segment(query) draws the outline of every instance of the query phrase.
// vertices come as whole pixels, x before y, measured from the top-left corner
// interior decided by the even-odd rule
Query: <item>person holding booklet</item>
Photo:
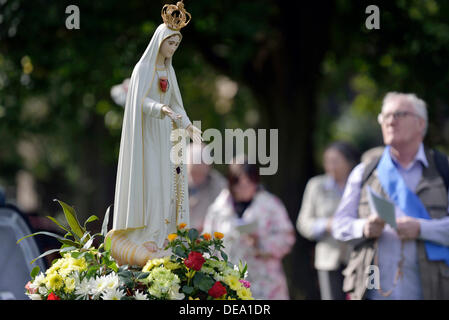
[[[289,218],[286,208],[278,197],[264,189],[260,183],[259,169],[257,165],[249,163],[247,159],[238,158],[229,166],[228,181],[228,187],[221,192],[209,208],[205,219],[203,231],[211,234],[217,231],[225,235],[223,239],[231,263],[237,264],[241,261],[246,261],[248,266],[248,279],[251,284],[251,291],[255,299],[272,300],[289,300],[288,286],[283,267],[282,260],[290,251],[295,241],[294,227]]]
[[[381,156],[356,166],[349,176],[343,196],[333,220],[332,233],[335,238],[350,243],[354,246],[347,266],[343,273],[345,277],[343,289],[353,299],[449,299],[449,231],[448,198],[449,165],[447,157],[436,150],[425,147],[423,143],[428,124],[426,103],[414,94],[390,92],[384,98],[381,112],[378,117],[386,147]],[[386,206],[391,203],[395,223],[386,223],[384,219],[388,219],[388,212],[379,209],[379,202]],[[377,284],[371,282],[371,277],[380,279]]]

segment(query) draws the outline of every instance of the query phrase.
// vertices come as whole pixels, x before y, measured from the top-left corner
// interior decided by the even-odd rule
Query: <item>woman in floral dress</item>
[[[251,290],[255,299],[279,300],[289,299],[288,288],[286,279],[282,264],[283,257],[289,253],[295,241],[294,229],[284,205],[276,196],[263,189],[259,182],[259,170],[257,166],[246,163],[230,165],[228,178],[229,188],[223,190],[209,208],[204,225],[204,232],[221,232],[225,234],[224,240],[225,250],[229,255],[229,260],[237,265],[240,260],[248,264],[248,279],[251,283]]]

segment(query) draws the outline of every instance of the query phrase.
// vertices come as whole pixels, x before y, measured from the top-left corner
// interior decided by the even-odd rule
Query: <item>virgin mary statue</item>
[[[174,145],[173,134],[176,129],[184,130],[195,142],[201,140],[201,131],[192,125],[185,111],[172,62],[172,57],[182,38],[180,31],[190,20],[190,14],[184,10],[183,3],[179,1],[176,6],[167,4],[162,11],[163,24],[159,25],[145,51],[132,72],[127,95],[123,122],[115,192],[114,206],[113,229],[107,234],[111,239],[111,251],[118,264],[143,265],[150,259],[168,254],[163,250],[167,235],[176,231],[176,226],[181,223],[189,224],[189,213],[187,179],[185,164],[181,162],[173,162],[171,154]]]

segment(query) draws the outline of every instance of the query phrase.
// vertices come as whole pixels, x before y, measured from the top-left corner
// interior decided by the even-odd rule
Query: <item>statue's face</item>
[[[164,40],[161,45],[160,50],[160,54],[165,58],[171,58],[177,49],[180,43],[181,39],[179,35],[174,35]]]

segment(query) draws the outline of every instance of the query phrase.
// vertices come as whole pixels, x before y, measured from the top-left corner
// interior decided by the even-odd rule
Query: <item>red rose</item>
[[[227,293],[226,289],[218,280],[211,288],[210,290],[209,288],[208,294],[214,298],[218,298],[221,297]]]
[[[205,261],[205,260],[201,253],[193,251],[191,252],[190,252],[187,259],[185,259],[184,263],[186,266],[187,267],[196,270],[194,271],[199,271],[201,268]]]
[[[48,295],[47,300],[60,300],[60,297],[59,297],[55,294],[53,292]]]

